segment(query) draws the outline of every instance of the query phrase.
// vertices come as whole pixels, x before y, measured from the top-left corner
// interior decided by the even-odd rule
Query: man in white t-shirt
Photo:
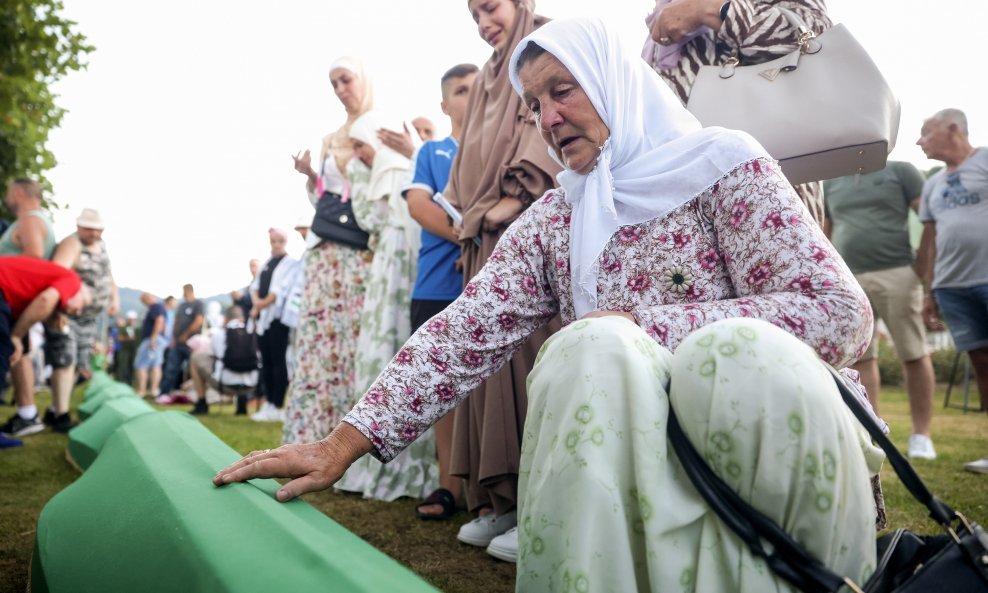
[[[942,313],[958,350],[967,352],[974,370],[983,409],[988,409],[988,240],[984,237],[988,224],[988,149],[973,147],[969,141],[966,115],[958,109],[944,109],[924,122],[918,144],[929,158],[943,161],[946,167],[928,179],[922,192],[919,216],[924,226],[917,269],[921,271],[927,293],[924,305],[924,314],[928,323],[936,323],[938,310]],[[969,471],[988,474],[988,457],[965,465]]]

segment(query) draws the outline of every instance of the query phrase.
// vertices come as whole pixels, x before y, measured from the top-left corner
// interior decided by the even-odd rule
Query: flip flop
[[[431,493],[426,499],[416,507],[416,518],[423,520],[445,520],[451,517],[455,512],[455,499],[453,494],[448,489],[440,488]],[[436,514],[422,513],[420,507],[428,505],[440,505],[443,509],[441,513]]]

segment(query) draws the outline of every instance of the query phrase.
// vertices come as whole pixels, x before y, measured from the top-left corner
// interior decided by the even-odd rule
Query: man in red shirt
[[[39,321],[48,320],[52,323],[65,323],[59,312],[78,314],[91,298],[74,271],[44,260],[21,256],[0,257],[0,393],[5,389],[5,377],[9,367],[19,360],[25,349],[25,337],[33,324]],[[33,406],[19,406],[17,412],[0,429],[0,433],[10,436],[30,435],[44,429]]]

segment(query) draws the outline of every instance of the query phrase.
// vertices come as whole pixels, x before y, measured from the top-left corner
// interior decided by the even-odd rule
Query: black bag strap
[[[900,480],[914,498],[928,509],[933,520],[946,528],[951,526],[957,517],[955,511],[944,502],[931,493],[909,462],[888,438],[865,409],[857,397],[846,384],[845,379],[827,364],[827,367],[834,379],[845,403],[873,440],[884,452]]]
[[[774,573],[800,590],[809,593],[831,593],[846,583],[844,578],[834,573],[810,554],[770,518],[759,512],[744,501],[710,469],[682,431],[674,412],[670,406],[668,424],[668,438],[681,464],[694,487],[723,522],[742,539],[755,556],[762,558]],[[772,552],[767,551],[762,544],[762,538],[772,545]]]
[[[711,470],[684,434],[670,405],[668,427],[668,439],[692,484],[719,518],[747,544],[754,555],[762,558],[777,575],[801,590],[810,593],[831,592],[851,582],[833,572],[811,555],[797,542],[771,519],[758,511],[738,496],[736,492]],[[957,515],[952,509],[929,491],[909,463],[885,435],[838,373],[828,366],[845,403],[874,440],[885,452],[900,479],[914,497],[928,508],[932,519],[949,528]],[[772,545],[772,552],[765,551],[762,539]]]

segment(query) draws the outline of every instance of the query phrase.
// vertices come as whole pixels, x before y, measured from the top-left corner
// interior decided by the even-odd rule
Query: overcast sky
[[[317,152],[321,137],[341,125],[345,115],[328,82],[328,66],[344,53],[362,58],[374,82],[376,107],[403,117],[429,116],[445,134],[450,128],[439,109],[439,79],[444,71],[458,62],[484,63],[491,51],[478,36],[464,0],[396,0],[255,2],[174,0],[170,2],[65,0],[64,17],[74,20],[96,48],[85,71],[72,74],[56,86],[59,104],[69,110],[49,144],[60,164],[50,173],[56,200],[67,207],[55,213],[57,234],[69,234],[82,207],[99,208],[108,225],[105,235],[119,285],[178,295],[183,282],[193,282],[202,296],[229,291],[248,282],[247,260],[267,255],[267,227],[292,227],[299,217],[313,214],[303,191],[303,178],[293,170],[290,155],[301,148]],[[874,57],[903,104],[900,136],[892,158],[932,167],[914,144],[923,118],[946,106],[960,107],[969,114],[973,144],[988,139],[985,82],[978,56],[983,53],[983,25],[988,19],[988,3],[959,0],[832,0],[828,3],[833,21],[844,23]],[[645,39],[644,19],[654,0],[538,0],[538,12],[550,17],[596,14],[626,32],[626,39]],[[288,252],[300,255],[302,243],[294,234]]]

